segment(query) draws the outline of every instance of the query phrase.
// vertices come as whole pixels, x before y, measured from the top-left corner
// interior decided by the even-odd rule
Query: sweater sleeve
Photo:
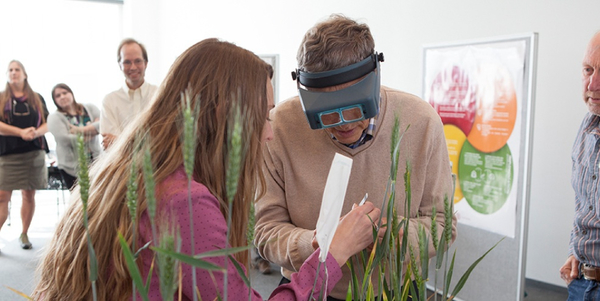
[[[264,171],[267,186],[266,193],[255,205],[256,215],[255,243],[260,254],[268,260],[277,264],[290,271],[298,271],[303,263],[314,251],[311,243],[314,231],[296,226],[292,220],[287,206],[285,186],[285,182],[282,176],[283,168],[271,154],[269,147],[264,147],[265,173]]]
[[[77,144],[77,135],[69,133],[69,126],[65,116],[58,112],[54,112],[48,116],[48,130],[51,132],[55,139],[57,144],[57,148],[70,148]]]
[[[178,230],[181,236],[181,254],[199,254],[228,247],[227,240],[227,223],[220,210],[218,200],[201,184],[193,182],[191,190],[194,245],[194,250],[192,250],[190,226],[190,213],[188,209],[187,188],[187,180],[182,168],[162,183],[160,187],[167,188],[169,192],[164,194],[160,201],[171,212],[170,216],[178,223]],[[331,254],[329,254],[325,264],[318,265],[318,253],[315,252],[292,279],[292,283],[278,287],[268,300],[308,300],[319,268],[317,284],[326,283],[328,292],[332,290],[334,286],[342,276],[341,269]],[[182,268],[183,278],[183,294],[191,299],[195,285],[201,295],[201,300],[213,300],[219,296],[223,298],[224,286],[224,274],[219,272],[210,272],[200,268],[196,268],[196,285],[193,282],[193,278],[185,275],[192,275],[192,269],[191,265],[183,264]],[[229,261],[227,265],[228,282],[227,293],[229,297],[252,296],[251,300],[264,300],[257,292],[248,288],[234,266],[233,262]],[[204,258],[202,259],[221,267],[225,267],[225,256]],[[160,299],[160,292],[157,290],[151,293],[150,299]],[[319,297],[320,285],[313,291],[313,296]],[[140,233],[150,233],[145,229],[140,229]],[[141,227],[148,223],[140,223]],[[328,272],[324,271],[327,265]],[[146,220],[148,215],[144,214]]]
[[[100,111],[98,107],[92,104],[86,104],[85,106],[88,111],[88,113],[92,122],[92,124],[98,133],[100,133],[100,115],[101,115]]]

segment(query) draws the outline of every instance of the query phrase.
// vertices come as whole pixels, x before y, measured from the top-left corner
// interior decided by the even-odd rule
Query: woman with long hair
[[[47,185],[47,169],[45,161],[47,146],[44,135],[47,131],[46,119],[48,114],[44,99],[39,94],[34,92],[28,82],[28,76],[22,63],[13,59],[9,64],[7,72],[8,78],[4,91],[0,92],[0,107],[3,111],[0,115],[0,229],[8,217],[8,203],[11,198],[13,190],[21,190],[23,203],[21,208],[22,230],[19,241],[23,249],[31,249],[32,245],[28,237],[27,233],[35,211],[35,189],[45,189]]]
[[[67,85],[63,83],[59,83],[52,88],[52,98],[58,110],[49,115],[48,120],[48,128],[56,140],[56,150],[58,162],[58,168],[67,188],[71,189],[77,178],[78,161],[77,148],[77,141],[78,135],[83,135],[85,143],[85,151],[91,162],[100,155],[101,149],[98,137],[99,132],[100,114],[100,110],[94,104],[79,104],[75,99],[72,89]]]
[[[193,45],[175,61],[150,108],[136,120],[105,154],[91,167],[88,205],[89,231],[98,261],[97,300],[130,300],[133,292],[132,282],[117,235],[122,234],[130,246],[140,247],[151,241],[154,246],[160,245],[161,239],[154,240],[150,202],[146,199],[142,167],[145,150],[150,152],[155,183],[156,213],[154,220],[160,233],[176,228],[181,238],[180,253],[198,254],[213,250],[247,245],[246,231],[251,203],[264,194],[265,183],[262,173],[262,144],[272,138],[273,133],[268,120],[269,111],[273,106],[272,68],[251,52],[230,43],[209,39]],[[39,268],[41,276],[33,297],[48,300],[92,300],[92,289],[89,274],[90,269],[85,229],[82,225],[83,215],[78,186],[72,192],[75,200],[60,222]],[[317,272],[319,277],[314,296],[318,296],[322,283],[326,283],[328,292],[341,276],[341,267],[349,257],[373,243],[372,220],[377,221],[381,212],[370,203],[357,207],[342,219],[333,239],[327,259],[328,273],[318,263],[318,251],[309,259],[292,282],[276,289],[271,299],[308,300]],[[192,267],[182,263],[180,292],[185,300],[191,300],[197,288],[202,300],[213,300],[218,296],[224,297],[224,273],[228,275],[227,295],[234,300],[246,299],[250,294],[253,300],[263,300],[258,294],[247,287],[231,261],[226,265],[226,256],[204,258],[215,265],[228,268],[225,272],[210,272],[196,267],[196,284],[192,279]],[[183,125],[181,98],[184,91],[191,95],[191,107],[197,107],[192,181],[190,189],[184,166],[182,135]],[[239,173],[237,189],[229,207],[226,182],[230,152],[231,125],[234,120],[240,121],[242,153],[238,167]],[[149,293],[151,300],[161,300],[157,270],[152,250],[145,249],[140,252],[137,263],[145,280],[153,264]],[[136,223],[132,218],[126,201],[127,183],[133,169],[138,187]],[[239,252],[233,256],[242,267],[248,267],[248,252]],[[191,195],[193,208],[188,208],[188,190]],[[193,219],[194,227],[192,244],[190,225]],[[231,224],[227,226],[227,215],[231,215]],[[231,234],[227,240],[227,227]]]

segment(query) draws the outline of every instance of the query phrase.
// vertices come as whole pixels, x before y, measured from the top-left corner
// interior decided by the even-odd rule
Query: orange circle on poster
[[[463,199],[463,194],[458,181],[458,173],[459,159],[460,155],[463,145],[466,140],[466,137],[462,130],[454,125],[448,124],[444,126],[444,130],[450,162],[452,163],[452,173],[456,176],[454,185],[455,189],[454,194],[454,204],[458,203],[459,201]]]
[[[512,79],[505,67],[494,64],[483,64],[479,66],[477,84],[477,110],[472,129],[467,138],[470,143],[478,150],[485,153],[495,152],[504,146],[511,135],[516,121],[517,109],[517,101]]]

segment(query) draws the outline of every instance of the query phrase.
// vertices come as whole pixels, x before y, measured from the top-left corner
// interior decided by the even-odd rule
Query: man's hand
[[[116,138],[116,136],[112,134],[102,134],[103,139],[102,143],[103,147],[105,150],[109,148],[113,143]]]
[[[578,278],[579,276],[579,266],[580,262],[573,256],[575,255],[570,255],[567,259],[565,263],[560,269],[560,273],[561,279],[563,279],[567,285],[568,286],[573,280]]]
[[[364,249],[373,243],[373,228],[379,220],[380,216],[380,210],[374,206],[371,202],[367,202],[361,206],[355,206],[351,211],[341,218],[341,219],[330,246],[329,251],[336,260],[340,266],[343,266],[349,257]],[[313,240],[313,247],[315,247],[315,243]]]
[[[387,220],[384,216],[380,220],[381,225],[382,226],[377,229],[377,235],[378,241],[380,244],[383,240],[387,227]],[[402,237],[404,233],[404,228],[402,227],[401,226],[398,232],[397,237]],[[374,244],[369,245],[367,248],[368,251],[371,252],[374,246],[375,242],[372,243]],[[400,220],[403,217],[399,217]]]

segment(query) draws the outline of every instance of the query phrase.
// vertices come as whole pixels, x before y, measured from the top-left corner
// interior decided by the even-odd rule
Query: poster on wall
[[[524,167],[520,165],[523,148],[525,120],[524,112],[528,101],[527,76],[524,72],[528,54],[527,40],[518,38],[481,41],[466,43],[425,47],[424,56],[423,99],[431,104],[440,116],[443,123],[452,170],[456,176],[454,202],[458,222],[509,237],[515,238],[518,197],[518,176]]]

